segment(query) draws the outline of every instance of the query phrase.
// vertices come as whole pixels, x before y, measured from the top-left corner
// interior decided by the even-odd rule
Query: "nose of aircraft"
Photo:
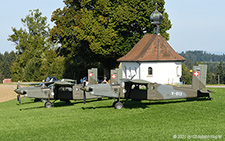
[[[14,92],[16,92],[18,94],[25,95],[26,93],[26,91],[19,89],[15,89]]]
[[[16,94],[21,94],[21,90],[20,89],[15,89],[14,92],[18,93]]]

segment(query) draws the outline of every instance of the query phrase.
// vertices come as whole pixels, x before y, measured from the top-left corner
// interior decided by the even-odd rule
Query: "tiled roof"
[[[173,49],[161,35],[147,34],[146,34],[126,55],[118,59],[117,61],[121,62],[132,61],[173,61],[184,61],[185,59],[185,58],[181,56],[173,50]]]

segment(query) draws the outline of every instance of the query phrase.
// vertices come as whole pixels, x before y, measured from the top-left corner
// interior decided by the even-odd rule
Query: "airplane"
[[[103,97],[99,96],[94,96],[84,92],[79,89],[83,87],[90,84],[97,84],[97,68],[93,68],[88,70],[89,75],[88,78],[88,82],[84,82],[83,84],[76,84],[76,81],[71,79],[65,79],[52,81],[40,83],[34,83],[30,85],[34,85],[36,86],[25,87],[21,87],[20,81],[19,83],[18,81],[17,88],[14,90],[17,94],[17,99],[20,105],[21,103],[21,95],[23,95],[26,97],[31,98],[35,98],[35,102],[36,102],[40,99],[42,99],[46,100],[45,105],[46,109],[52,107],[55,101],[58,100],[66,101],[66,103],[70,103],[70,100],[84,100],[84,103],[86,103],[86,99],[100,99]],[[51,100],[55,100],[53,103],[49,101]]]
[[[207,98],[212,100],[212,99],[209,94],[209,93],[214,91],[212,91],[208,89],[204,89],[206,84],[207,65],[203,65],[201,64],[193,67],[192,81],[192,85],[190,87],[186,86],[176,86],[160,84],[156,83],[152,83],[148,81],[144,80],[137,79],[135,80],[123,80],[119,83],[115,84],[116,83],[106,84],[100,84],[88,85],[80,89],[82,90],[89,93],[90,95],[106,97],[114,98],[115,100],[114,104],[113,105],[115,109],[119,109],[124,108],[124,106],[120,99],[126,99],[126,102],[128,99],[137,100],[144,100],[155,101],[160,100],[181,99],[198,98],[202,97]],[[118,78],[118,76],[114,73],[115,74],[111,74],[111,80],[115,79],[113,78]],[[122,73],[117,73],[120,74]]]

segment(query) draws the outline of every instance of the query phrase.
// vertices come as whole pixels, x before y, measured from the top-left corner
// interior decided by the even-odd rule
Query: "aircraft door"
[[[138,100],[147,100],[147,96],[148,98],[147,93],[148,89],[147,84],[143,84],[129,83],[130,84],[126,84],[125,87],[125,88],[127,91],[125,95],[125,96],[127,99]]]
[[[54,92],[55,90],[55,99],[68,100],[72,100],[73,98],[73,90],[72,86],[56,86]]]

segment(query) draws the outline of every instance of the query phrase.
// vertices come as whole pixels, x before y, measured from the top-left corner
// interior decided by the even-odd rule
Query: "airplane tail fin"
[[[96,68],[91,68],[93,69],[88,69],[88,83],[89,85],[96,84],[98,83],[97,79],[98,81],[98,69]]]
[[[111,85],[116,84],[118,84],[122,78],[122,69],[116,68],[115,70],[111,70],[111,77],[110,81]]]
[[[197,66],[193,66],[192,81],[192,88],[195,89],[200,89],[205,88],[206,83],[207,71],[207,65],[200,64]]]

